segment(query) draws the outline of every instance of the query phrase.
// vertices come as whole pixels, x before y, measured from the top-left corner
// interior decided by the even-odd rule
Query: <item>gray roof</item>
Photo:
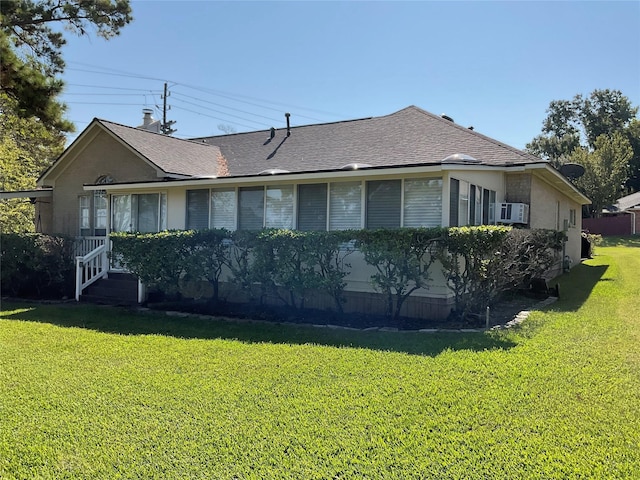
[[[289,137],[286,128],[277,129],[272,139],[269,130],[184,140],[99,119],[95,120],[148,161],[168,174],[191,177],[202,176],[241,176],[256,175],[269,170],[295,173],[340,170],[346,165],[355,163],[375,167],[388,167],[439,164],[446,158],[454,154],[473,157],[479,164],[494,166],[519,165],[545,162],[539,158],[413,106],[411,106],[389,115],[330,123],[291,127]]]
[[[617,211],[624,211],[635,208],[640,208],[640,192],[637,192],[618,199],[615,207]]]
[[[232,176],[254,175],[269,169],[279,169],[291,172],[310,172],[324,170],[337,170],[350,163],[366,164],[376,167],[386,167],[441,163],[443,159],[453,154],[469,155],[485,165],[500,166],[544,162],[539,158],[514,148],[414,106],[411,106],[390,115],[331,123],[292,127],[288,137],[286,128],[276,130],[275,135],[271,140],[269,130],[201,138],[197,139],[220,148]]]
[[[212,176],[221,175],[220,168],[222,156],[219,148],[202,142],[178,139],[161,134],[126,126],[103,120],[95,120],[115,135],[131,148],[160,169],[168,174],[192,176]]]

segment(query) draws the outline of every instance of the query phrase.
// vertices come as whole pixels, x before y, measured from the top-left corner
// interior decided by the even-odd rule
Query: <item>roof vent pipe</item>
[[[151,109],[146,108],[142,110],[143,114],[143,126],[147,126],[154,122],[154,120],[152,116],[153,110]]]
[[[271,140],[275,137],[276,131],[274,127],[271,127],[270,132],[270,138]]]
[[[286,120],[287,124],[287,137],[291,135],[290,126],[290,113],[285,113]]]

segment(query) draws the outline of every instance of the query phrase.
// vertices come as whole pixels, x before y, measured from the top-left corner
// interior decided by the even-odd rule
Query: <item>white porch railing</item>
[[[107,246],[102,236],[104,242],[85,255],[76,257],[76,281],[75,298],[78,302],[84,289],[96,281],[107,276],[109,268],[109,264],[107,252]]]
[[[82,237],[76,237],[74,244],[74,256],[84,256],[88,254],[100,246],[105,244],[107,237],[105,236],[86,236]]]

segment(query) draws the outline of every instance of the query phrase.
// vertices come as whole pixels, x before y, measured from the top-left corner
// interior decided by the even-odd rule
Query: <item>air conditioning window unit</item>
[[[527,224],[529,220],[529,205],[521,203],[500,203],[498,213],[498,221],[502,223],[508,223]]]

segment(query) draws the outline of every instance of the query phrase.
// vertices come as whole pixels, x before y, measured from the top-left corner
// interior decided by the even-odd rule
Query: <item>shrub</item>
[[[371,278],[371,283],[374,289],[382,293],[386,299],[386,315],[397,324],[400,319],[400,311],[406,299],[415,291],[421,288],[428,288],[429,270],[435,258],[431,253],[431,249],[443,233],[443,229],[439,228],[428,229],[424,228],[408,228],[392,230],[383,229],[375,230],[362,230],[357,233],[357,246],[363,254],[366,262],[375,268],[376,272]]]
[[[74,287],[74,274],[73,239],[34,233],[10,233],[1,235],[0,244],[0,259],[1,265],[0,272],[2,293],[17,297],[42,298],[54,298],[69,297],[73,295]]]

